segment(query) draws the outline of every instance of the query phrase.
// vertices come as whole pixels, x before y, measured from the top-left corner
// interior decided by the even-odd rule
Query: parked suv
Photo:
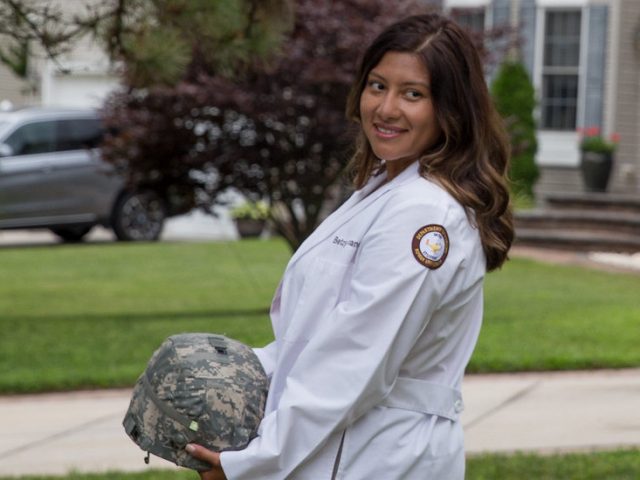
[[[112,229],[119,240],[156,240],[160,235],[166,215],[166,202],[151,190],[135,191],[127,188],[122,178],[116,174],[112,166],[100,159],[99,147],[103,130],[96,111],[84,110],[38,108],[27,108],[0,113],[0,229],[48,228],[65,241],[80,241],[96,224]]]

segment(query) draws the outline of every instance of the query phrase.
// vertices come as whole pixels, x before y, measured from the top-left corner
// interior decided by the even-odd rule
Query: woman
[[[354,159],[356,192],[306,240],[290,260],[270,310],[276,341],[257,352],[271,380],[267,408],[257,437],[243,451],[214,453],[192,444],[186,450],[215,466],[201,478],[258,479],[464,479],[463,431],[460,422],[462,376],[478,337],[482,315],[482,286],[485,272],[502,266],[514,236],[505,177],[509,154],[500,119],[493,107],[483,76],[480,58],[468,36],[454,23],[434,13],[407,18],[384,31],[366,51],[348,106],[348,115],[361,124],[362,136]]]

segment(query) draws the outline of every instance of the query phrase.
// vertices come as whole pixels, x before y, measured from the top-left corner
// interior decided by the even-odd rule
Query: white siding
[[[112,70],[108,57],[98,43],[89,34],[74,43],[71,51],[61,56],[54,61],[43,58],[36,62],[35,67],[39,81],[40,104],[47,106],[62,106],[95,107],[100,105],[107,94],[118,86],[118,78]],[[88,3],[95,2],[99,0],[54,0],[55,3],[61,6],[63,11],[70,16],[75,14],[82,15]]]
[[[32,95],[28,95],[30,90],[28,82],[15,75],[11,69],[0,63],[0,101],[6,100],[10,102],[15,106],[20,106],[32,103],[37,100]]]

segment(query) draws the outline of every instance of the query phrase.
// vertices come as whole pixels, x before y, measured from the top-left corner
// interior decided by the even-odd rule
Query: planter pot
[[[238,233],[241,238],[254,237],[259,237],[262,233],[264,229],[266,222],[265,220],[252,219],[248,218],[238,218],[234,220]]]
[[[606,191],[613,164],[613,155],[610,153],[582,152],[580,167],[586,191],[589,192],[604,192]]]

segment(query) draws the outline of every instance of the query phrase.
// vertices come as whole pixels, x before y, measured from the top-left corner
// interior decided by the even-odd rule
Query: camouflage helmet
[[[135,384],[130,404],[123,423],[126,433],[142,449],[179,465],[201,471],[211,469],[210,465],[191,456],[184,449],[187,443],[197,443],[215,451],[243,449],[257,433],[258,426],[263,416],[268,387],[268,381],[260,362],[250,347],[221,335],[195,333],[174,335],[165,340],[152,356],[145,370]]]

